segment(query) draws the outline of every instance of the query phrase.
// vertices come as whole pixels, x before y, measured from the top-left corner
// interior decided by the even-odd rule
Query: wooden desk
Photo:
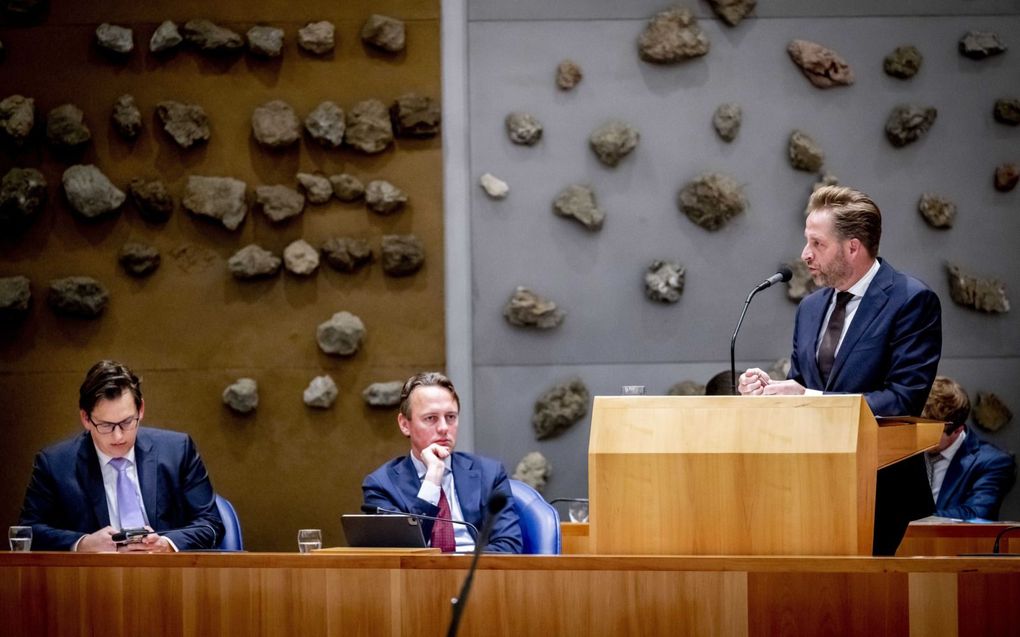
[[[918,521],[911,523],[896,553],[897,557],[916,556],[956,556],[961,554],[990,553],[996,536],[1002,531],[1011,526],[1016,526],[1016,523],[930,523]],[[1002,553],[1016,552],[1020,546],[1020,531],[1014,531],[1007,534],[1001,539],[999,548]]]
[[[605,556],[484,556],[461,628],[461,635],[808,635],[831,634],[878,635],[1014,635],[1020,619],[1020,560],[1001,558],[739,557]],[[61,553],[0,553],[0,610],[4,635],[137,635],[149,637],[188,635],[301,635],[444,635],[450,614],[450,600],[458,591],[470,560],[467,556],[437,555],[258,554],[88,555]]]

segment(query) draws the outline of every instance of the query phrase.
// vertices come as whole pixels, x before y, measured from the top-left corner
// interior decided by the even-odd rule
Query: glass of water
[[[300,553],[308,553],[322,548],[322,537],[320,529],[302,529],[298,531],[298,547]]]
[[[20,552],[25,552],[30,551],[32,539],[32,527],[28,526],[11,526],[9,529],[9,542],[11,551]]]
[[[570,522],[579,523],[588,523],[589,514],[588,510],[589,504],[587,500],[579,500],[570,502],[568,506],[568,514]]]
[[[645,385],[622,385],[622,394],[628,396],[645,395]]]

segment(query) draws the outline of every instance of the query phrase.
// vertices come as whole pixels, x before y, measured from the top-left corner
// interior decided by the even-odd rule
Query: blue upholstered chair
[[[537,491],[527,484],[517,480],[509,479],[516,512],[520,519],[523,543],[523,554],[561,554],[560,522],[558,512]]]
[[[220,543],[216,548],[225,551],[243,551],[243,545],[241,529],[238,517],[234,508],[230,502],[218,494],[215,497],[217,508],[224,526],[224,535]]]

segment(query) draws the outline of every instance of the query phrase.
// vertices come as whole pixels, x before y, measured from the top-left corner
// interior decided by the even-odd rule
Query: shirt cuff
[[[819,390],[806,388],[805,389],[804,395],[815,396],[820,396],[824,394],[824,392]]]
[[[168,537],[164,535],[163,534],[162,538],[165,539],[170,546],[174,553],[175,552],[179,552],[178,548],[172,540]]]
[[[70,550],[73,552],[77,552],[79,546],[81,542],[86,536],[84,535],[80,537],[79,537],[77,541],[72,545]]]
[[[441,490],[441,486],[433,483],[427,480],[423,480],[422,485],[417,495],[418,498],[427,502],[433,506],[438,506]]]

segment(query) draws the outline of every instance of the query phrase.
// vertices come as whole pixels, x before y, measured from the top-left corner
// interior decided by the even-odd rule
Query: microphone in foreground
[[[479,530],[471,523],[464,521],[446,517],[442,517],[430,516],[422,514],[388,509],[381,507],[376,507],[373,513],[380,514],[391,514],[409,516],[418,519],[424,519],[434,521],[443,521],[466,526],[472,531],[475,538],[479,538]]]
[[[454,637],[457,632],[463,611],[477,567],[478,560],[483,549],[487,542],[497,515],[507,505],[507,496],[496,490],[490,497],[486,506],[487,514],[476,543],[472,562],[458,597],[452,600],[453,609],[447,637]]]
[[[755,294],[779,282],[788,282],[792,277],[792,271],[787,265],[781,265],[776,273],[761,282],[749,293],[747,297],[735,329],[730,341],[731,385],[731,391],[733,395],[738,394],[737,389],[738,377],[736,373],[735,362],[735,345],[736,339],[750,303]]]

